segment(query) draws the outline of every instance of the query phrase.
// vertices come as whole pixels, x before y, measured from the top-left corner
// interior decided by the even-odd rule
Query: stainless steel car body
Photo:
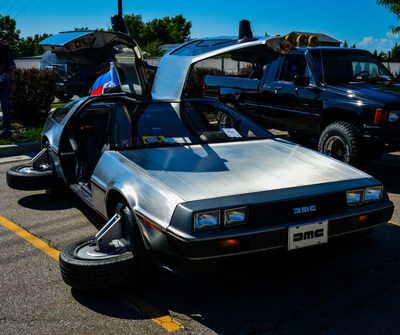
[[[228,51],[245,56],[246,48],[231,39],[224,48],[210,40],[192,41],[164,56],[158,69],[152,93],[154,100],[148,100],[141,59],[129,59],[136,47],[115,48],[122,40],[117,38],[117,44],[99,45],[109,55],[119,55],[115,65],[120,73],[129,74],[129,65],[134,67],[135,85],[143,84],[140,95],[129,89],[122,93],[83,98],[58,109],[47,119],[43,134],[43,145],[49,148],[51,161],[58,176],[89,205],[109,220],[113,215],[117,199],[127,204],[134,214],[147,250],[156,255],[163,255],[161,263],[168,263],[164,257],[188,261],[219,258],[271,249],[286,247],[288,243],[287,230],[294,225],[307,225],[322,221],[329,230],[329,237],[370,229],[388,221],[393,211],[393,205],[383,190],[375,201],[368,203],[362,198],[356,206],[349,205],[346,192],[355,190],[364,196],[364,191],[372,187],[382,191],[380,182],[369,175],[352,167],[295,144],[276,138],[242,115],[215,100],[199,99],[181,99],[188,73],[197,61]],[[107,124],[102,133],[102,145],[92,170],[82,166],[92,151],[81,157],[89,138],[78,139],[82,132],[89,136],[90,127],[80,120],[94,121],[98,112],[107,116]],[[248,42],[264,56],[275,57],[280,52],[286,52],[290,46],[283,38],[266,38]],[[209,113],[208,109],[218,112],[214,118],[206,121],[217,128],[211,137],[204,136],[208,132],[197,129],[200,121],[190,123],[187,116],[191,113]],[[211,229],[197,230],[195,226],[196,214],[214,212],[219,224]],[[129,116],[130,135],[128,148],[120,144],[114,137],[127,123],[118,121],[119,114]],[[68,50],[78,57],[85,57],[87,51],[79,48],[79,36],[56,49],[62,53]],[[224,220],[230,210],[239,208],[245,219],[238,225],[229,226]],[[187,54],[191,43],[208,44],[201,52],[194,55]],[[237,238],[238,248],[221,247],[220,242],[233,238]],[[162,124],[162,128],[149,122],[153,115]],[[222,117],[225,113],[233,121],[228,127]],[[155,142],[143,142],[149,134]],[[89,170],[89,176],[82,177],[85,168]],[[145,133],[148,123],[153,133]],[[123,88],[129,86],[120,77]],[[160,106],[159,110],[151,110],[153,106]],[[124,49],[131,55],[125,58]],[[139,119],[146,114],[144,123]],[[141,145],[132,144],[140,139]],[[175,123],[167,123],[169,117]],[[73,52],[68,47],[75,48]]]
[[[152,150],[144,149],[120,152],[108,151],[102,155],[91,179],[93,186],[93,206],[106,217],[107,192],[115,190],[124,195],[134,210],[150,218],[163,229],[167,230],[176,207],[181,203],[228,197],[232,197],[225,206],[235,206],[268,201],[280,201],[298,197],[300,193],[310,196],[315,190],[315,184],[320,188],[329,187],[329,191],[347,190],[352,187],[367,187],[377,183],[372,177],[352,167],[327,158],[322,155],[286,141],[271,138],[254,142],[221,143],[156,149]],[[192,216],[189,215],[187,225],[187,230],[177,233],[183,237],[191,235],[192,229]],[[248,194],[248,204],[233,197]],[[280,195],[272,198],[268,192],[281,189]],[[205,203],[202,209],[207,210],[209,205]]]

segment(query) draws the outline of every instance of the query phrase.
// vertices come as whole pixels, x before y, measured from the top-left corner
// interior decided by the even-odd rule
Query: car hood
[[[350,91],[358,94],[366,98],[385,102],[391,104],[400,104],[400,84],[394,83],[386,83],[356,83],[340,84],[333,86],[329,85],[329,86],[339,88],[346,91],[347,94]]]
[[[141,59],[143,58],[142,54],[136,43],[129,35],[117,32],[105,31],[91,31],[72,31],[64,32],[48,37],[40,42],[44,49],[49,50],[62,59],[68,59],[83,63],[96,63],[100,61],[112,60],[115,53],[114,46],[118,44],[121,44],[134,49],[136,58]]]
[[[118,79],[116,81],[124,92],[135,94],[135,96],[141,95],[150,99],[150,86],[145,71],[145,65],[142,53],[136,42],[128,35],[120,32],[108,31],[70,31],[61,33],[49,37],[40,42],[43,47],[56,55],[59,59],[73,61],[82,64],[97,64],[100,72],[108,63],[112,62],[117,70]]]
[[[271,139],[260,141],[212,144],[140,150],[120,152],[128,159],[185,201],[191,201],[229,196],[312,185],[351,180],[359,178],[371,178],[367,174],[352,167],[295,144],[281,140]]]

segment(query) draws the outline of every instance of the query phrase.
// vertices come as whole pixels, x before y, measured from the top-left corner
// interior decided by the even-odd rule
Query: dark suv
[[[52,69],[58,72],[61,79],[57,86],[55,97],[62,101],[69,101],[74,95],[83,96],[87,96],[97,76],[96,72],[101,68],[98,64],[83,64],[71,61],[62,60],[50,51],[46,51],[42,56],[40,63],[40,69]]]

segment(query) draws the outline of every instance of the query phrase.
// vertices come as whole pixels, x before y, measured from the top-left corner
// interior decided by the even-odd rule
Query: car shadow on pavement
[[[30,209],[44,211],[56,211],[70,209],[75,208],[81,212],[85,216],[89,222],[99,229],[105,224],[105,219],[104,219],[80,200],[72,192],[68,191],[63,193],[63,196],[49,197],[46,193],[34,194],[19,199],[18,204],[23,207]]]

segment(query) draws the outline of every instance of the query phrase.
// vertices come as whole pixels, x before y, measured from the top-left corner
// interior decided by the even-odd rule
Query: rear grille
[[[252,227],[274,226],[288,223],[292,223],[305,220],[311,220],[331,215],[345,212],[347,209],[347,205],[345,192],[338,193],[317,196],[316,197],[304,198],[281,202],[270,203],[266,204],[249,206],[249,217],[250,221],[248,225]]]

